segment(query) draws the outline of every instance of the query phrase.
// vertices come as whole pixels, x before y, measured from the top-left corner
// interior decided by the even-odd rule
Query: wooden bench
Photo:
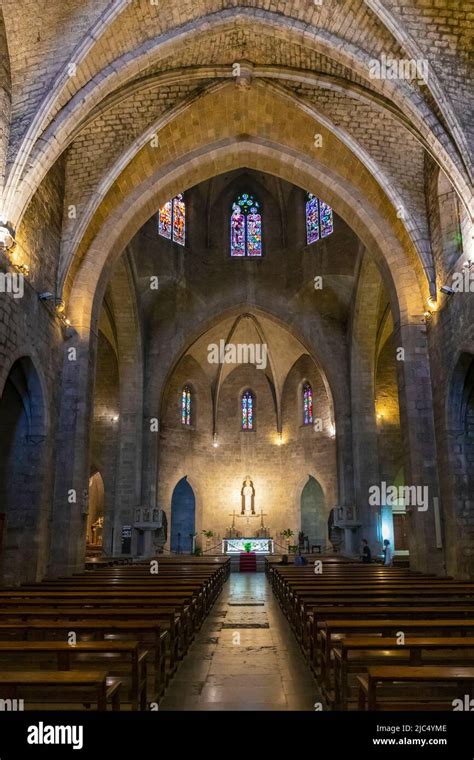
[[[111,642],[108,653],[113,654],[114,645],[135,643],[152,650],[151,662],[154,666],[155,694],[159,698],[176,669],[178,659],[184,656],[196,630],[217,598],[230,571],[229,557],[185,558],[158,558],[159,571],[156,576],[151,571],[150,561],[124,565],[110,565],[111,558],[102,559],[94,554],[91,571],[69,577],[26,584],[20,587],[0,589],[0,640],[0,660],[9,647],[15,655],[15,665],[32,651],[56,652],[56,666],[69,668],[74,651],[89,659],[104,652],[112,638],[120,640]],[[132,705],[135,710],[147,703],[146,684],[138,673],[147,672],[139,654],[139,662],[132,661]],[[76,632],[78,639],[76,647],[70,647],[66,640],[69,632]],[[95,641],[80,640],[91,636]]]
[[[51,655],[55,657],[58,670],[71,670],[71,660],[81,656],[94,654],[103,655],[120,655],[130,662],[131,671],[130,675],[131,687],[132,710],[145,710],[147,706],[147,675],[146,662],[149,651],[140,647],[139,641],[103,641],[77,642],[74,646],[62,641],[0,641],[0,661],[4,655],[16,661],[19,656],[37,654]],[[107,658],[104,663],[108,674],[111,668],[111,661]]]
[[[154,664],[155,688],[157,695],[162,694],[167,683],[166,663],[163,655],[166,639],[169,634],[153,621],[146,621],[140,620],[134,621],[124,620],[103,620],[79,621],[51,620],[31,620],[26,623],[0,623],[0,638],[20,637],[24,640],[34,638],[41,640],[41,636],[47,635],[49,641],[53,635],[63,635],[62,642],[71,631],[76,632],[78,636],[88,634],[101,639],[109,635],[121,636],[125,639],[138,641],[152,649],[154,654],[152,660]]]
[[[101,671],[82,671],[72,670],[67,672],[59,671],[0,671],[0,686],[5,699],[23,699],[31,692],[42,690],[41,700],[43,704],[48,699],[43,689],[52,689],[55,696],[63,703],[81,703],[85,706],[95,703],[98,711],[106,711],[107,703],[111,701],[113,711],[120,711],[120,701],[119,692],[121,681],[114,678],[109,678]],[[40,700],[34,699],[35,704]]]
[[[429,659],[430,653],[436,652],[440,654],[444,652],[449,658],[449,664],[460,666],[466,664],[466,656],[470,654],[470,661],[474,661],[474,637],[437,637],[433,638],[419,637],[406,638],[402,644],[395,638],[387,637],[365,636],[363,637],[348,637],[340,640],[333,649],[334,663],[334,676],[335,688],[333,705],[335,709],[347,710],[348,679],[349,673],[363,673],[369,666],[383,664],[373,660],[378,659],[384,660],[393,659],[403,660],[401,664],[418,665],[430,665],[439,664]]]
[[[474,619],[443,619],[435,620],[393,619],[354,620],[325,621],[320,624],[319,633],[321,655],[320,659],[321,677],[321,685],[325,688],[329,688],[330,684],[331,660],[331,652],[334,636],[344,636],[368,633],[377,636],[395,636],[398,631],[403,631],[405,635],[410,634],[431,635],[435,632],[444,637],[452,635],[467,634],[474,635]]]
[[[357,677],[359,685],[359,710],[396,709],[418,709],[439,709],[446,710],[449,703],[444,699],[436,699],[431,695],[426,699],[422,690],[418,699],[413,702],[403,699],[386,699],[382,702],[378,698],[377,689],[382,685],[387,684],[392,685],[400,683],[421,685],[434,684],[443,686],[448,685],[461,686],[465,690],[474,688],[474,667],[426,666],[421,667],[405,666],[383,666],[379,667],[368,667],[366,675]],[[460,692],[453,695],[453,698],[461,698],[465,695]]]

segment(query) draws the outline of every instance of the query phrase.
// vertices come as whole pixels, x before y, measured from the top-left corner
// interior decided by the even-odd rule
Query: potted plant
[[[282,531],[282,536],[287,539],[288,543],[288,552],[290,552],[290,543],[289,539],[294,535],[294,532],[290,529],[289,528]]]
[[[245,542],[243,546],[246,553],[250,553],[252,546],[250,542]]]
[[[210,545],[210,541],[214,536],[214,532],[211,530],[202,530],[202,534],[205,536],[206,540],[206,549],[209,549]]]

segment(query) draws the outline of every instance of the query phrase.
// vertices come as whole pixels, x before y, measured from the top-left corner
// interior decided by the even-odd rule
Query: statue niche
[[[255,515],[255,489],[252,481],[248,475],[244,480],[241,492],[241,515],[250,514]]]

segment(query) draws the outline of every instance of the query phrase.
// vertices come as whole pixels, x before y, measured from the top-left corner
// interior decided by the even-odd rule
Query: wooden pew
[[[138,640],[141,644],[153,650],[153,657],[155,680],[155,691],[158,695],[162,694],[166,684],[166,673],[163,652],[168,631],[164,631],[154,621],[101,619],[91,621],[39,620],[31,620],[26,623],[0,623],[0,639],[5,640],[20,639],[25,640],[40,639],[46,635],[50,641],[55,635],[61,635],[64,642],[68,634],[72,631],[80,635],[88,634],[102,639],[106,636],[114,635],[123,637],[123,639]]]
[[[143,649],[137,641],[109,641],[98,641],[78,642],[73,646],[63,641],[0,641],[0,671],[5,664],[3,660],[6,655],[11,664],[12,659],[21,666],[21,655],[29,656],[36,654],[54,656],[57,669],[69,671],[71,667],[71,660],[84,655],[118,655],[129,663],[130,673],[132,710],[145,710],[147,705],[147,680],[146,661],[149,653],[147,649]],[[104,662],[108,674],[111,667],[110,659]]]
[[[463,698],[466,688],[472,690],[474,686],[474,667],[428,666],[419,667],[381,666],[379,667],[368,667],[366,675],[357,677],[359,684],[359,710],[398,709],[434,709],[448,710],[449,701],[439,699],[431,695],[426,699],[421,691],[419,698],[413,704],[406,698],[381,701],[377,691],[380,686],[386,684],[392,685],[397,684],[435,685],[439,688],[448,685],[452,687],[461,687],[456,692],[452,691],[451,705],[454,698]]]
[[[197,563],[195,558],[175,561],[159,559],[159,576],[151,574],[149,561],[134,565],[107,567],[72,577],[27,584],[19,588],[0,588],[0,638],[17,640],[2,642],[6,645],[51,645],[58,653],[58,663],[65,655],[66,635],[73,630],[80,638],[86,635],[104,640],[91,642],[79,641],[77,647],[92,655],[94,645],[108,646],[107,638],[111,636],[135,640],[153,650],[156,696],[162,694],[167,682],[176,668],[177,659],[185,654],[196,628],[202,621],[219,594],[230,570],[230,558],[215,557]],[[135,690],[137,678],[132,673],[134,709],[144,705],[143,687],[139,693]],[[0,660],[3,645],[0,640]],[[47,638],[36,642],[30,640]],[[17,653],[20,660],[20,648]]]
[[[116,711],[120,710],[120,704],[119,691],[121,684],[120,680],[108,678],[102,671],[36,671],[0,671],[0,686],[5,699],[23,699],[25,695],[31,692],[41,693],[41,700],[43,704],[48,698],[43,689],[54,687],[53,695],[60,697],[62,703],[74,702],[85,705],[95,703],[97,711],[106,711],[108,702],[112,701],[112,709]],[[24,701],[28,708],[28,698]],[[80,689],[80,697],[76,695]],[[38,698],[34,702],[39,703]]]
[[[377,636],[396,636],[399,631],[403,631],[404,635],[410,634],[450,636],[466,634],[474,636],[474,618],[464,618],[462,619],[440,619],[436,620],[396,619],[350,620],[323,621],[318,628],[317,634],[320,651],[321,684],[326,688],[329,684],[329,677],[331,670],[331,653],[334,635],[350,635],[371,634]]]
[[[375,660],[388,660],[396,658],[406,665],[429,665],[440,664],[432,658],[433,653],[443,654],[449,658],[449,664],[459,666],[467,664],[467,657],[470,663],[474,665],[474,637],[415,637],[407,638],[401,643],[396,638],[371,636],[342,638],[333,649],[335,690],[333,704],[334,709],[347,710],[348,692],[348,680],[349,674],[362,674],[369,666],[384,664]]]

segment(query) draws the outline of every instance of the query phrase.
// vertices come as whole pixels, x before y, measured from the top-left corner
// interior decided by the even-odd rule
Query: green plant
[[[250,542],[246,542],[244,545],[244,548],[247,553],[249,553],[251,550],[251,544]]]
[[[211,530],[205,531],[207,530],[202,530],[202,532],[207,539],[210,539],[214,537],[214,532]]]
[[[289,528],[286,529],[282,531],[282,536],[284,536],[288,541],[288,550],[290,553],[291,549],[289,541],[290,539],[294,534],[294,532]]]
[[[194,551],[194,556],[202,556],[202,549],[200,547],[196,547]]]

